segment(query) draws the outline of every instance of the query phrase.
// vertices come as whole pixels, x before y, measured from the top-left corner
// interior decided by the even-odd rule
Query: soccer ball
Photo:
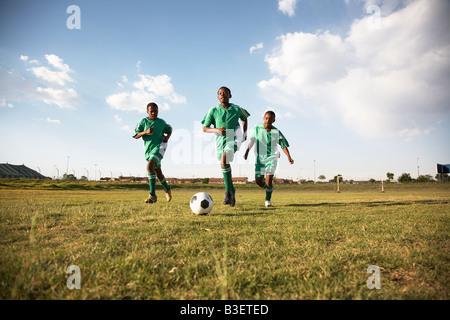
[[[213,208],[214,204],[213,200],[210,195],[204,192],[201,192],[196,194],[191,198],[190,203],[190,207],[193,213],[197,215],[207,215]]]

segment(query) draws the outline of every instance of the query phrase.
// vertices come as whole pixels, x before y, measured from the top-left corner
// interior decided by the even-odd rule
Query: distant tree
[[[432,176],[430,175],[421,175],[417,178],[417,182],[433,182],[434,180]]]
[[[203,178],[202,180],[202,184],[209,184],[209,178]]]
[[[338,174],[340,175],[337,175],[331,180],[330,181],[330,182],[334,182],[337,183],[337,177],[339,176],[339,182],[343,182],[343,178],[342,175]]]
[[[412,180],[412,179],[409,173],[404,173],[398,178],[398,182],[403,183],[411,182]]]
[[[394,178],[394,174],[389,172],[388,171],[386,175],[387,177],[389,182],[393,182],[392,181]]]
[[[80,179],[80,180],[85,181],[87,181],[88,180],[86,176],[82,176]]]
[[[371,183],[376,183],[376,180],[372,178],[368,181]]]
[[[325,175],[321,175],[317,178],[320,180],[326,180],[326,179]]]
[[[62,180],[67,180],[74,181],[78,179],[72,174],[64,174]]]

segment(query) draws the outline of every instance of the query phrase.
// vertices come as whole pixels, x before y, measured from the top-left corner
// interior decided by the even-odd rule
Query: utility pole
[[[417,166],[418,178],[420,176],[419,169],[419,158],[417,158]]]
[[[56,178],[58,181],[59,177],[59,171],[57,167],[57,165],[54,165],[57,172],[57,176]]]
[[[316,183],[316,160],[314,160],[314,183]]]

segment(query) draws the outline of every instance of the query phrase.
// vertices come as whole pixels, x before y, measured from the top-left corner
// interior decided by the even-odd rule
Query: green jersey
[[[166,144],[162,143],[163,135],[168,134],[172,132],[172,127],[163,120],[164,119],[157,118],[154,120],[149,119],[151,118],[146,117],[141,120],[137,125],[135,129],[133,137],[134,137],[140,132],[142,132],[154,126],[153,133],[144,135],[143,134],[142,138],[144,142],[145,156],[146,160],[148,161],[152,155],[160,155],[160,159],[164,155]]]
[[[273,126],[271,130],[267,131],[264,126],[264,124],[259,124],[254,127],[252,135],[250,136],[250,140],[256,142],[256,147],[257,161],[264,161],[273,159],[278,157],[277,153],[278,149],[278,144],[283,150],[285,147],[289,147],[289,143],[279,129]]]
[[[229,108],[225,108],[221,105],[211,108],[202,120],[202,124],[206,127],[214,126],[216,128],[225,127],[227,130],[225,136],[216,133],[216,149],[219,160],[223,152],[230,153],[234,153],[238,147],[234,145],[238,145],[236,139],[236,130],[241,127],[239,125],[239,120],[246,121],[250,115],[248,111],[234,104],[230,103]]]
[[[215,128],[225,127],[227,129],[236,129],[239,125],[239,119],[245,121],[250,115],[248,111],[234,104],[230,103],[228,110],[220,105],[219,105],[210,109],[203,119],[202,123],[205,127],[209,127],[213,124]]]

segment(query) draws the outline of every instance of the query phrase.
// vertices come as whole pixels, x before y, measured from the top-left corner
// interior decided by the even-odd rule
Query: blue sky
[[[152,100],[160,105],[160,116],[173,126],[174,130],[162,167],[166,177],[221,177],[221,171],[214,156],[213,135],[202,133],[200,122],[207,111],[218,103],[216,90],[224,84],[232,90],[232,102],[250,111],[249,131],[261,121],[265,111],[271,109],[277,113],[276,125],[288,139],[295,164],[291,166],[283,154],[278,166],[277,177],[311,179],[323,173],[328,180],[337,174],[355,180],[386,177],[386,172],[393,172],[396,178],[406,171],[416,178],[418,172],[435,176],[437,163],[449,163],[450,77],[450,2],[445,0],[275,0],[217,1],[213,0],[115,1],[2,1],[0,15],[0,162],[26,165],[50,177],[67,173],[94,178],[124,175],[146,176],[142,141],[131,139],[134,127],[145,114],[145,105]],[[243,161],[244,150],[240,150],[233,164],[233,175],[254,178],[254,157]],[[67,8],[72,5],[79,6],[79,15]],[[79,21],[80,29],[67,27],[72,24]]]

